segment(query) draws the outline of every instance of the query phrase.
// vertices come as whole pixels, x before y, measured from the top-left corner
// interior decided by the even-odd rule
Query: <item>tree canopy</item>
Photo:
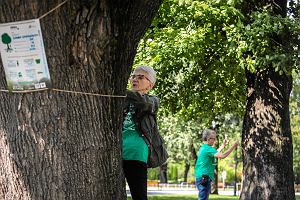
[[[244,164],[247,168],[246,175],[255,177],[256,182],[250,178],[245,187],[244,194],[249,194],[248,188],[259,190],[259,186],[270,190],[274,188],[262,184],[270,178],[261,172],[260,176],[253,172],[263,164],[274,170],[272,180],[277,187],[281,187],[276,175],[282,172],[280,166],[276,164],[276,160],[284,158],[288,166],[284,173],[286,185],[291,189],[292,176],[291,163],[291,136],[288,111],[289,94],[292,87],[292,80],[291,75],[298,70],[299,62],[299,32],[300,24],[295,15],[287,16],[286,1],[261,1],[255,0],[245,1],[237,0],[227,1],[223,0],[199,1],[165,0],[159,12],[138,48],[135,64],[148,64],[154,67],[158,72],[159,77],[155,91],[161,97],[162,107],[165,114],[174,114],[180,118],[167,125],[170,129],[179,125],[174,133],[177,147],[188,142],[182,138],[198,137],[185,130],[180,130],[184,121],[194,120],[200,123],[206,123],[203,127],[209,127],[214,119],[222,120],[229,113],[241,118],[244,113],[243,137],[243,154],[246,158]],[[277,142],[276,138],[289,138],[284,142]],[[253,192],[251,197],[263,198],[263,194],[256,196]],[[286,194],[276,194],[279,198],[286,197]],[[286,153],[289,158],[282,157],[281,151]],[[291,6],[289,10],[297,10],[296,7]],[[178,152],[184,148],[177,148]],[[184,132],[190,135],[183,136]],[[292,5],[295,1],[290,1]],[[272,196],[264,196],[268,198]]]
[[[220,5],[215,3],[210,3],[202,1],[189,1],[167,0],[162,5],[159,12],[143,40],[140,42],[139,49],[136,59],[136,64],[141,64],[146,63],[154,66],[158,71],[159,80],[157,84],[156,91],[160,96],[162,100],[162,104],[166,112],[177,113],[187,118],[213,118],[221,112],[239,112],[243,110],[244,101],[245,81],[244,75],[235,58],[229,51],[232,47],[231,42],[227,38],[226,31],[233,27],[239,21],[240,15],[239,11],[229,4]]]
[[[298,21],[288,17],[273,16],[263,7],[250,15],[250,24],[241,13],[242,8],[239,1],[193,1],[167,0],[162,5],[150,28],[140,43],[135,64],[150,64],[158,70],[159,79],[157,83],[156,92],[160,95],[163,107],[167,113],[176,113],[188,118],[213,118],[221,113],[235,113],[241,116],[244,110],[245,100],[245,69],[252,72],[262,70],[271,65],[281,73],[289,73],[299,65],[299,50],[295,46],[298,40],[297,36],[300,28]],[[285,37],[289,37],[289,44],[281,45],[273,38],[285,32]]]

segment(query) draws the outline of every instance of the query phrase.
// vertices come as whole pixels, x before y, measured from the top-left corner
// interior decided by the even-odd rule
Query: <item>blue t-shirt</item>
[[[136,160],[141,161],[147,163],[148,157],[148,147],[144,140],[140,135],[133,120],[131,111],[129,109],[129,111],[123,122],[122,139],[122,156],[123,160]]]
[[[214,173],[215,163],[215,159],[214,155],[218,152],[215,148],[207,144],[203,144],[199,150],[197,161],[195,167],[195,175],[196,179],[202,177],[202,175],[208,175],[212,181],[213,179],[214,181]]]

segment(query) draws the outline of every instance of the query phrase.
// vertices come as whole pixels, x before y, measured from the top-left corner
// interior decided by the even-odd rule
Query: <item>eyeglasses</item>
[[[208,138],[211,139],[216,140],[216,138]]]
[[[131,75],[131,79],[135,79],[140,80],[147,79],[145,80],[151,81],[144,75]]]

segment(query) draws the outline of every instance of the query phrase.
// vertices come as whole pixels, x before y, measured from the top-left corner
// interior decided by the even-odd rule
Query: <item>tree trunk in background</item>
[[[167,168],[168,166],[166,162],[164,165],[163,163],[162,167],[161,165],[159,169],[160,169],[160,177],[159,175],[160,179],[160,183],[168,183],[167,172]]]
[[[190,145],[191,159],[194,160],[194,164],[196,164],[197,160],[197,156],[198,158],[197,153],[197,152],[194,146],[194,143],[191,141]]]
[[[242,134],[243,158],[243,177],[242,190],[240,200],[295,200],[293,168],[292,139],[290,126],[289,105],[289,98],[292,87],[292,77],[284,74],[280,76],[271,65],[269,68],[252,73],[246,71],[247,85],[247,102]],[[273,15],[287,16],[287,0],[277,0],[273,1],[265,0],[252,0],[248,1],[244,1],[244,13],[247,17],[251,12],[268,5]],[[278,43],[286,47],[286,42],[289,38],[285,32],[281,35],[274,35],[272,39]]]
[[[183,182],[187,182],[188,174],[188,173],[190,169],[190,164],[187,160],[185,163],[184,174],[184,178]]]
[[[214,194],[218,194],[218,186],[217,188],[218,184],[218,159],[216,159],[215,164],[216,164],[215,166],[214,175],[215,179],[211,182],[211,193]]]
[[[247,200],[254,200],[258,199],[263,200],[280,200],[284,199],[293,200],[295,197],[293,182],[293,169],[292,140],[290,127],[289,108],[289,97],[292,87],[292,79],[290,76],[280,75],[271,68],[254,74],[247,73],[247,89],[248,93],[246,113],[244,119],[242,140],[244,152],[243,159],[243,177],[242,190],[240,199]]]
[[[27,200],[31,199],[40,200],[63,200],[67,199],[94,200],[115,200],[126,199],[124,179],[121,164],[121,140],[122,106],[124,98],[112,98],[50,91],[21,94],[0,93],[0,199],[9,200]],[[102,94],[123,95],[125,90],[131,67],[138,43],[151,21],[161,2],[160,0],[146,0],[142,1],[118,0],[72,0],[40,20],[53,88]],[[63,1],[54,0],[50,1],[29,0],[25,1],[13,0],[2,0],[0,6],[0,23],[25,20],[37,18],[53,8]],[[0,67],[0,89],[7,88],[3,67],[1,62]]]

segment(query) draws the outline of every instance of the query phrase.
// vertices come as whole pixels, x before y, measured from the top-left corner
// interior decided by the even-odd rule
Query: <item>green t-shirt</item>
[[[129,111],[123,122],[122,141],[122,156],[123,160],[136,160],[141,161],[147,163],[148,157],[148,147],[144,140],[140,135],[132,118],[132,113]]]
[[[203,144],[199,150],[198,157],[195,167],[195,175],[196,179],[202,177],[202,175],[208,175],[212,181],[213,179],[214,181],[214,173],[215,163],[215,159],[214,155],[218,152],[215,148],[207,144]]]

